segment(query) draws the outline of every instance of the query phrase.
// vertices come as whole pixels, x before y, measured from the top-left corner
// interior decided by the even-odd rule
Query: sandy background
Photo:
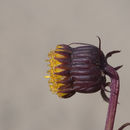
[[[58,44],[62,43],[79,42],[87,42],[98,46],[98,40],[95,35],[100,35],[102,41],[102,48],[105,53],[115,49],[123,50],[122,52],[113,56],[108,62],[114,66],[123,64],[124,66],[119,72],[121,80],[121,85],[118,109],[115,124],[115,130],[123,123],[130,121],[130,87],[129,82],[130,78],[130,62],[129,58],[130,54],[130,0],[60,0],[0,0],[0,62],[1,60],[0,69],[0,130],[103,130],[104,128],[107,109],[107,104],[102,99],[99,92],[91,95],[83,94],[77,94],[68,100],[60,99],[49,91],[48,81],[42,77],[46,75],[47,65],[45,61],[47,58],[48,52]],[[126,130],[130,129],[130,127],[125,129]]]

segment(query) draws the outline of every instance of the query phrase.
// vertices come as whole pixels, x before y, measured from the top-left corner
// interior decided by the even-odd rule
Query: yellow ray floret
[[[58,72],[61,72],[65,70],[65,69],[58,68],[57,66],[61,65],[62,63],[57,60],[56,59],[56,58],[60,58],[64,59],[65,57],[65,56],[55,52],[58,51],[62,51],[64,50],[60,48],[64,48],[63,47],[59,45],[59,46],[56,47],[56,50],[50,51],[49,55],[48,53],[49,61],[48,59],[50,70],[46,72],[50,75],[49,76],[45,76],[45,78],[49,78],[49,79],[48,83],[49,81],[50,90],[54,93],[55,93],[60,97],[62,97],[66,95],[66,93],[62,93],[58,92],[60,87],[64,85],[65,84],[59,83],[58,82],[64,79],[65,78],[67,77],[65,76],[55,74]]]

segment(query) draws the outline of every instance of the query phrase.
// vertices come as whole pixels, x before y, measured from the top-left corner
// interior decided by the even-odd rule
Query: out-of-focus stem
[[[122,130],[129,125],[130,125],[130,123],[126,123],[122,125],[118,130]]]

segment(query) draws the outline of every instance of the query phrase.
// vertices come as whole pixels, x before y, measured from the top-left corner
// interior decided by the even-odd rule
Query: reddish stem
[[[105,130],[113,130],[114,123],[116,111],[118,101],[119,89],[119,85],[120,87],[119,82],[119,78],[118,74],[114,68],[112,66],[108,65],[105,67],[105,70],[107,74],[108,75],[109,75],[111,79],[111,83],[110,86],[111,92],[110,97],[108,110],[107,117],[106,121]]]

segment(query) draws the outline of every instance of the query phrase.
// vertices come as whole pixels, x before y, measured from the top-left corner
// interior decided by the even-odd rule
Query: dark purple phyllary
[[[57,46],[55,50],[50,52],[49,55],[50,59],[49,60],[50,65],[49,65],[51,69],[47,72],[51,75],[45,77],[50,78],[49,82],[51,91],[56,94],[60,97],[64,98],[68,98],[75,94],[76,92],[83,93],[93,93],[99,91],[101,92],[101,95],[105,101],[109,102],[109,106],[108,111],[106,123],[105,130],[113,130],[114,121],[118,99],[119,91],[119,77],[117,71],[118,69],[122,67],[123,66],[118,66],[114,68],[108,64],[107,60],[111,55],[115,53],[119,53],[121,51],[115,50],[117,51],[112,51],[105,55],[104,54],[101,49],[101,41],[99,37],[98,36],[99,42],[99,48],[93,45],[88,44],[84,43],[72,43],[68,45],[62,44]],[[106,88],[107,86],[110,88],[110,98],[107,97],[106,92],[109,92]],[[110,77],[111,81],[112,82],[107,82],[106,79],[106,75]],[[75,47],[71,47],[74,44],[79,45],[81,46]],[[119,129],[121,130],[128,124],[126,124]]]

